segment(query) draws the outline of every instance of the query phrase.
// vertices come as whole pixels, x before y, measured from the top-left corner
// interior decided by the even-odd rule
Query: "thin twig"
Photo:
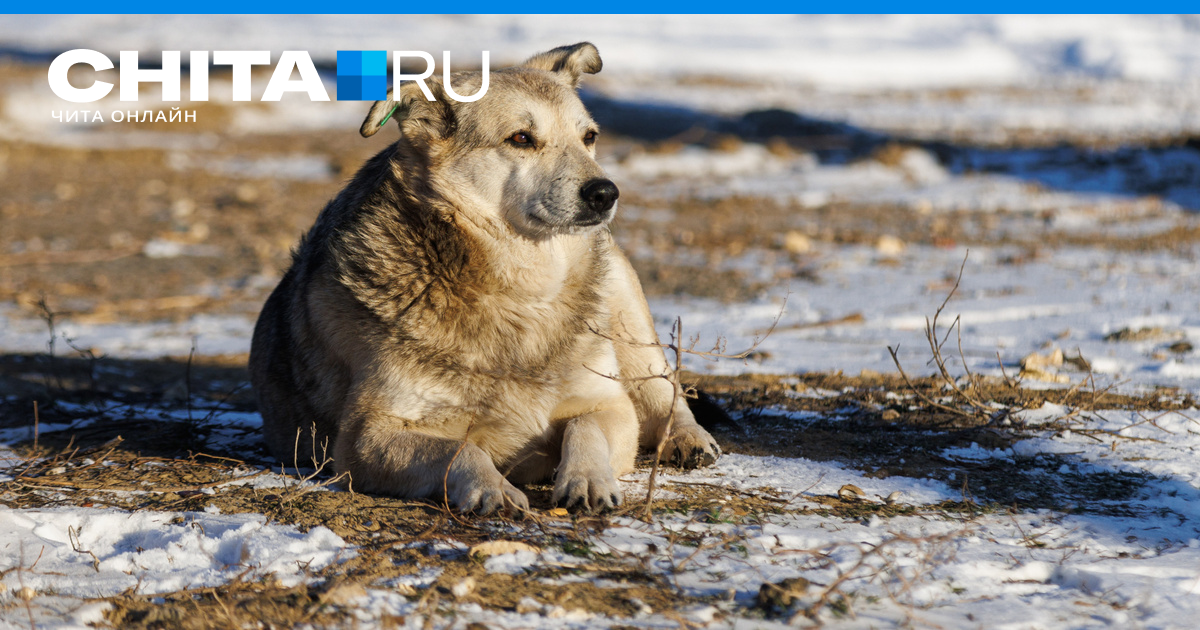
[[[648,519],[651,514],[652,504],[661,457],[672,431],[679,394],[681,390],[679,384],[679,376],[682,371],[682,353],[678,345],[682,335],[682,325],[681,318],[677,317],[672,334],[672,343],[668,346],[673,350],[675,357],[675,368],[672,373],[670,380],[672,384],[672,399],[670,409],[662,435],[659,439],[648,480],[648,485],[643,516]]]
[[[92,566],[98,574],[100,571],[100,562],[98,558],[92,551],[83,549],[80,540],[79,532],[72,526],[68,526],[68,538],[73,550],[77,553],[90,555],[92,559]]]
[[[33,449],[35,453],[40,452],[39,445],[40,423],[40,417],[39,415],[38,400],[33,400],[34,430]]]

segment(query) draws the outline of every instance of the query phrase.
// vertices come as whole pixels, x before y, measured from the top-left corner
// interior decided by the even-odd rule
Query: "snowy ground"
[[[1084,477],[1121,472],[1141,479],[1132,495],[1092,505],[1080,515],[1047,510],[952,512],[944,506],[963,497],[962,491],[936,481],[898,476],[875,478],[842,463],[728,454],[713,468],[686,474],[664,473],[660,499],[691,487],[709,487],[715,498],[710,508],[690,513],[662,513],[648,523],[626,515],[613,518],[589,537],[586,553],[534,546],[483,558],[485,574],[526,574],[548,585],[600,574],[615,575],[614,565],[641,576],[662,576],[686,602],[663,610],[644,605],[625,624],[658,628],[682,618],[703,625],[774,627],[829,594],[831,607],[818,606],[814,617],[844,627],[916,626],[1029,628],[1130,626],[1185,629],[1198,611],[1200,544],[1196,409],[1154,415],[1153,425],[1137,412],[1099,412],[1079,424],[1112,433],[1109,439],[1063,433],[1017,441],[1005,449],[955,448],[942,452],[949,465],[981,466],[993,461],[1017,462],[1031,475]],[[197,500],[207,508],[194,512],[134,511],[94,507],[0,508],[4,547],[8,556],[5,624],[24,628],[30,614],[38,626],[73,627],[100,620],[107,604],[86,599],[198,589],[274,574],[282,585],[292,585],[320,567],[356,556],[355,547],[321,525],[302,533],[292,526],[265,523],[260,515],[223,515],[214,502],[234,487],[269,490],[296,484],[284,476],[240,470],[226,483],[209,485]],[[408,615],[406,626],[420,627],[424,599],[416,596],[442,578],[444,559],[465,559],[470,547],[453,542],[408,576],[377,581],[337,602],[363,622],[381,622],[385,616]],[[589,610],[586,603],[559,605],[535,584],[528,601],[506,612],[472,606],[469,587],[456,608],[459,619],[506,627],[604,627],[618,620]],[[792,612],[758,604],[761,585],[803,576]],[[863,516],[821,514],[831,499],[852,486],[863,494],[845,504],[862,506]],[[1067,415],[1066,409],[1048,404],[1016,418],[1033,426]],[[551,512],[536,527],[543,533],[573,530],[571,520]],[[496,539],[532,540],[525,527],[499,524],[491,528]],[[768,514],[737,507],[735,498],[766,497],[775,503]],[[646,471],[625,478],[627,498],[645,493]],[[26,492],[64,472],[53,471],[24,480]],[[18,598],[24,587],[35,594],[27,610]],[[615,589],[630,585],[628,576],[607,578]],[[101,504],[129,490],[95,494]],[[467,579],[453,578],[443,583],[452,589]],[[886,504],[896,516],[874,514]],[[796,616],[792,623],[810,624],[808,617]],[[90,457],[73,466],[94,466]],[[226,424],[220,413],[211,424]]]
[[[82,627],[136,601],[168,607],[181,597],[233,597],[245,583],[302,589],[316,611],[348,610],[342,621],[419,628],[431,614],[442,628],[479,622],[491,627],[770,627],[821,622],[837,627],[1189,628],[1200,611],[1200,354],[1200,221],[1200,21],[1193,17],[650,17],[160,18],[11,16],[0,24],[0,54],[18,53],[0,101],[0,185],[15,191],[0,213],[0,349],[11,368],[0,382],[0,503],[0,534],[0,627]],[[256,440],[257,416],[244,405],[211,406],[172,380],[102,401],[48,403],[42,435],[66,435],[148,418],[174,423],[201,416],[205,446],[243,461],[166,491],[142,484],[104,491],[82,483],[100,470],[147,476],[159,464],[93,452],[78,460],[27,460],[29,386],[49,373],[43,363],[15,356],[47,352],[47,326],[31,305],[36,291],[60,292],[67,307],[55,322],[58,356],[74,356],[67,343],[116,360],[143,360],[146,375],[175,366],[162,358],[245,354],[255,311],[275,281],[288,245],[366,148],[346,149],[327,139],[355,132],[363,109],[355,103],[251,105],[222,108],[217,125],[187,131],[55,124],[41,65],[63,49],[304,49],[326,64],[337,49],[452,49],[459,60],[488,48],[498,62],[582,38],[598,44],[606,69],[586,83],[586,100],[612,135],[602,160],[623,191],[618,238],[642,273],[664,339],[678,317],[697,348],[756,349],[745,361],[686,359],[689,370],[723,380],[737,426],[720,435],[732,450],[709,470],[664,474],[659,509],[645,521],[634,510],[597,521],[542,510],[536,524],[494,521],[413,541],[423,527],[361,534],[347,526],[232,508],[261,498],[343,494],[272,471]],[[889,346],[912,377],[933,373],[923,327],[954,286],[962,264],[962,280],[938,323],[962,322],[946,348],[951,372],[1001,380],[1021,374],[1023,358],[1062,351],[1067,361],[1024,376],[1025,403],[992,401],[1002,420],[985,426],[899,429],[937,446],[878,452],[899,458],[883,467],[870,454],[792,450],[738,434],[777,425],[805,440],[864,431],[863,417],[924,415],[931,408],[901,386],[880,394],[870,379],[896,372]],[[156,179],[98,196],[130,199],[98,236],[40,231],[34,219],[92,194],[50,172],[24,200],[26,161],[78,155],[90,171],[118,165]],[[238,212],[266,214],[269,195],[316,198],[259,240],[244,242],[227,235]],[[1111,387],[1140,401],[1058,404],[1056,396]],[[471,560],[479,534],[534,547]],[[797,376],[819,371],[863,379],[840,391],[805,385]],[[351,569],[380,558],[379,536],[395,536],[383,568],[345,588]],[[107,280],[60,271],[75,259],[114,266]],[[736,382],[750,373],[785,375],[767,394]],[[648,469],[625,479],[629,504],[646,494]],[[101,364],[99,376],[134,380],[135,366]],[[133,282],[120,275],[157,265],[167,270]],[[502,606],[489,590],[506,588],[523,598]],[[758,600],[763,583],[785,584],[771,602]],[[627,596],[583,595],[585,583]],[[219,265],[254,256],[259,262],[230,270]],[[114,97],[98,104],[106,112],[123,106]]]

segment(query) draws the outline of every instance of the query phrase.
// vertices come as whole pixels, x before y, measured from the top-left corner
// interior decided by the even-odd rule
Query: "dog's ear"
[[[428,136],[445,137],[453,133],[455,116],[440,82],[436,80],[427,80],[428,87],[435,100],[429,101],[415,80],[403,83],[398,98],[389,88],[386,100],[374,102],[360,129],[360,134],[364,137],[369,137],[375,134],[390,120],[395,121],[400,129],[402,135],[411,138],[418,136]]]
[[[535,55],[524,62],[521,67],[539,69],[560,74],[567,79],[572,87],[577,87],[582,73],[593,74],[597,73],[602,69],[603,63],[596,47],[589,42],[581,42],[574,45],[561,47]]]

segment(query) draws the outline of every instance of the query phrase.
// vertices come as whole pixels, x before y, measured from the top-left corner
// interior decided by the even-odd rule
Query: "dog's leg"
[[[431,436],[402,428],[401,419],[376,416],[365,418],[361,416],[343,421],[335,447],[335,465],[339,472],[348,474],[350,486],[357,490],[414,498],[426,497],[440,499],[444,493],[452,506],[461,511],[488,514],[502,509],[507,505],[521,511],[528,511],[528,498],[499,472],[489,456],[472,442]]]
[[[622,502],[622,494],[615,476],[633,468],[637,447],[637,424],[636,413],[629,399],[622,395],[620,399],[612,401],[603,408],[566,420],[563,432],[561,461],[556,471],[553,499],[557,504],[570,508],[583,508],[594,511],[614,508]]]
[[[659,343],[650,312],[635,271],[614,243],[611,247],[611,285],[609,293],[612,312],[612,333],[623,383],[636,408],[641,423],[640,441],[642,448],[654,450],[666,433],[669,418],[671,426],[670,435],[662,453],[662,460],[687,469],[713,464],[720,455],[720,448],[710,434],[697,423],[681,391],[665,378],[649,378],[670,374],[671,368]]]

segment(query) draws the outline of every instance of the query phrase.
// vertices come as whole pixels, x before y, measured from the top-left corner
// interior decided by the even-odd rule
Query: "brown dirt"
[[[20,509],[73,504],[187,512],[214,505],[226,513],[256,513],[304,529],[322,524],[362,549],[358,558],[317,571],[310,586],[285,588],[275,583],[235,581],[220,587],[151,596],[127,594],[114,598],[109,623],[130,628],[327,625],[352,621],[329,594],[343,584],[370,585],[432,565],[445,571],[435,585],[414,595],[426,615],[446,611],[452,585],[470,576],[478,586],[465,600],[493,609],[513,609],[522,598],[619,617],[636,614],[635,598],[662,612],[690,603],[672,585],[648,576],[629,562],[592,551],[589,539],[610,517],[550,514],[549,486],[527,488],[536,514],[517,525],[522,541],[560,548],[587,560],[583,568],[545,567],[520,578],[490,574],[466,554],[443,556],[426,554],[422,543],[449,539],[470,545],[493,538],[507,522],[456,518],[434,502],[292,488],[267,491],[229,484],[271,465],[255,435],[243,435],[237,452],[210,443],[210,413],[254,411],[243,356],[143,361],[98,358],[60,346],[59,356],[0,354],[0,428],[27,427],[30,437],[16,451],[49,457],[0,485],[0,504]],[[32,317],[49,310],[85,322],[183,319],[202,312],[254,314],[288,261],[289,250],[346,177],[385,143],[360,139],[354,131],[235,136],[225,131],[226,107],[200,107],[200,123],[185,130],[217,134],[213,156],[246,158],[298,154],[322,156],[332,167],[331,177],[320,182],[246,178],[171,168],[167,151],[58,148],[19,142],[0,142],[0,300],[10,300]],[[712,429],[726,452],[832,460],[882,476],[928,477],[963,484],[963,500],[921,507],[811,495],[801,509],[768,489],[739,493],[715,486],[667,484],[675,498],[654,500],[652,514],[688,514],[707,522],[748,522],[790,509],[847,519],[918,514],[936,517],[999,509],[1111,510],[1110,500],[1130,496],[1146,479],[1121,473],[1043,475],[1060,467],[1057,461],[948,462],[939,453],[952,446],[1004,447],[1029,431],[973,412],[951,413],[919,401],[916,392],[941,400],[945,383],[920,379],[912,390],[896,375],[807,374],[782,376],[686,376],[730,411],[733,419]],[[1021,252],[1003,264],[1021,265],[1048,248],[1076,246],[1139,251],[1188,248],[1200,241],[1200,227],[1187,221],[1148,236],[1084,235],[1012,226],[1047,225],[1047,214],[1020,212],[923,214],[901,207],[834,204],[811,209],[748,196],[711,201],[651,199],[630,186],[622,190],[623,213],[612,229],[630,253],[648,294],[742,300],[760,295],[785,278],[821,282],[819,255],[788,251],[783,235],[793,230],[822,245],[871,244],[884,234],[927,246],[1012,245]],[[1035,408],[1047,401],[1083,409],[1169,410],[1195,407],[1193,398],[1168,391],[1140,397],[1082,390],[1025,390],[1000,382],[979,382],[978,396],[1011,409]],[[153,238],[212,248],[203,256],[148,258],[141,250]],[[767,279],[721,268],[723,262],[750,252],[761,253],[772,273]],[[0,62],[0,85],[44,76],[44,68]],[[603,151],[666,150],[627,139],[605,138]],[[192,421],[164,420],[157,411],[184,409],[200,401]],[[71,429],[33,434],[35,400],[39,426],[72,422]],[[621,514],[639,514],[642,499],[631,496]],[[174,134],[179,126],[147,124],[143,130]],[[589,582],[601,576],[621,586],[600,589]],[[680,264],[687,254],[700,254],[703,265]],[[562,577],[587,578],[564,586]],[[875,159],[892,159],[885,148]]]
[[[185,152],[192,159],[310,155],[326,159],[332,170],[325,181],[292,181],[211,173],[198,168],[171,168],[171,152],[158,149],[117,150],[65,148],[10,141],[0,142],[0,177],[6,193],[0,201],[0,300],[10,300],[34,316],[43,297],[53,311],[71,315],[77,321],[182,319],[201,312],[254,314],[288,262],[289,252],[326,202],[370,155],[384,147],[384,141],[365,141],[352,130],[238,135],[227,131],[229,108],[212,102],[201,106],[196,125],[136,124],[120,127],[167,134],[209,134],[217,140],[213,148]],[[819,256],[786,251],[783,235],[793,229],[819,244],[871,244],[885,234],[909,243],[939,245],[1016,244],[1027,252],[1008,261],[1013,265],[1036,258],[1046,247],[1085,246],[1117,250],[1186,249],[1200,240],[1200,226],[1186,221],[1155,234],[1131,237],[1102,232],[1083,235],[1041,228],[1050,215],[1024,212],[922,214],[902,207],[834,204],[812,209],[755,197],[737,197],[708,202],[687,198],[660,200],[641,196],[635,184],[622,184],[623,212],[612,229],[629,252],[654,251],[652,255],[635,255],[633,261],[650,296],[687,294],[730,301],[759,296],[780,280],[794,278],[820,281]],[[141,251],[154,238],[207,247],[203,255],[148,259]],[[766,278],[720,268],[723,261],[752,251],[762,253],[771,272]],[[45,72],[39,65],[0,62],[0,84],[27,82]],[[612,155],[656,148],[628,138],[606,138],[600,152]],[[680,254],[702,253],[703,265],[679,264]],[[670,221],[646,220],[647,211],[667,211]],[[893,152],[887,144],[872,158],[886,162]],[[736,140],[717,136],[709,141],[717,149]]]
[[[524,598],[569,611],[577,608],[618,619],[634,617],[642,604],[666,613],[703,601],[686,598],[669,582],[644,571],[635,560],[594,551],[593,534],[609,526],[611,515],[561,514],[551,511],[549,485],[526,487],[535,511],[525,520],[458,518],[434,501],[416,501],[298,486],[258,490],[241,484],[270,466],[252,433],[240,438],[252,453],[237,457],[207,444],[207,407],[198,409],[196,422],[163,420],[155,409],[179,409],[190,400],[220,401],[221,409],[249,412],[254,407],[245,387],[244,357],[144,361],[8,355],[0,357],[0,427],[31,427],[33,400],[38,400],[42,423],[76,422],[76,428],[39,433],[36,451],[31,440],[15,445],[21,455],[41,454],[45,459],[20,469],[14,480],[0,484],[0,503],[13,509],[67,505],[194,512],[213,505],[226,514],[253,513],[303,529],[324,525],[358,548],[359,556],[313,573],[308,586],[284,587],[271,580],[235,580],[220,587],[153,595],[123,594],[112,599],[108,622],[122,628],[244,627],[248,622],[283,628],[305,623],[327,626],[349,623],[349,608],[339,603],[338,588],[386,587],[387,581],[432,566],[443,572],[432,586],[411,593],[423,615],[450,615],[456,603],[476,603],[487,609],[514,610]],[[965,464],[940,458],[941,448],[972,443],[999,448],[1027,432],[1021,426],[990,426],[986,418],[940,411],[921,403],[900,379],[890,376],[825,374],[724,377],[685,375],[719,400],[733,417],[713,429],[724,451],[832,460],[879,475],[923,476],[946,480],[954,472],[963,485],[963,499],[931,505],[890,504],[875,496],[858,499],[807,493],[802,504],[769,488],[738,491],[707,483],[666,483],[651,507],[653,518],[679,514],[702,523],[754,524],[771,514],[798,512],[843,519],[907,516],[962,519],[997,510],[1121,511],[1114,503],[1134,494],[1147,479],[1126,473],[1042,474],[1059,469],[1058,461]],[[429,554],[428,542],[453,541],[469,546],[499,538],[562,550],[581,559],[578,566],[541,565],[520,577],[489,573],[467,553]],[[1036,407],[1047,401],[1071,406],[1160,410],[1190,407],[1195,401],[1177,395],[1136,397],[1106,393],[1024,390],[1001,383],[983,382],[978,394],[1010,408]],[[640,516],[645,497],[630,496],[618,514]],[[916,390],[930,397],[944,392],[936,379],[915,381]],[[702,545],[704,532],[681,531],[673,544]],[[476,581],[475,590],[457,601],[450,590],[467,577]],[[736,553],[737,539],[723,543]]]
[[[901,476],[930,478],[961,486],[964,502],[1005,505],[1017,509],[1048,509],[1077,512],[1127,513],[1127,507],[1112,503],[1131,497],[1150,477],[1128,472],[1052,473],[1069,460],[1055,456],[992,458],[977,462],[951,461],[941,454],[946,448],[978,446],[989,449],[1005,449],[1019,439],[1066,430],[1089,435],[1086,423],[1065,418],[1058,423],[1031,429],[1012,419],[1010,411],[1039,408],[1048,402],[1078,411],[1119,409],[1155,412],[1195,409],[1196,402],[1190,394],[1162,391],[1138,397],[1082,387],[1070,390],[1027,390],[996,379],[979,379],[970,394],[1001,407],[992,412],[975,412],[960,399],[952,397],[943,409],[921,400],[947,401],[946,384],[937,378],[915,379],[912,389],[899,375],[870,375],[850,377],[839,374],[810,374],[786,377],[763,375],[694,378],[698,387],[717,397],[738,420],[714,427],[714,434],[727,452],[845,462],[873,477]]]

